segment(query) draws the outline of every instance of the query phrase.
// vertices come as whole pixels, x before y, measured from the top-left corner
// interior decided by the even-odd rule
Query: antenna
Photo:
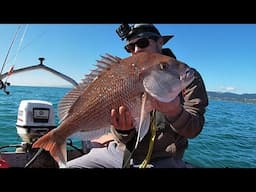
[[[37,59],[41,62],[40,63],[39,65],[43,65],[43,61],[46,59],[42,57],[40,57]]]

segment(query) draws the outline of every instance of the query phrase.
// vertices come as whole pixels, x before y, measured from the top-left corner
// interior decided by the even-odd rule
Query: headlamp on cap
[[[116,30],[116,32],[121,39],[124,40],[126,38],[127,38],[128,35],[131,30],[131,26],[128,24],[121,24]]]
[[[162,37],[163,39],[163,44],[164,44],[174,36],[172,35],[161,35],[157,28],[152,24],[140,23],[142,24],[135,24],[130,26],[129,24],[122,24],[118,27],[116,31],[119,36],[122,40],[126,39],[126,43],[129,44],[130,42],[131,41],[136,38],[141,38],[158,37]]]

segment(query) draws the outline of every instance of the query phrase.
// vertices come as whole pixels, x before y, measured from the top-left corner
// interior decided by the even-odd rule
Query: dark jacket
[[[185,90],[183,90],[180,96],[183,107],[181,114],[175,119],[167,119],[161,112],[156,112],[156,121],[157,129],[151,160],[173,156],[172,157],[179,159],[183,158],[183,154],[188,145],[188,138],[193,138],[197,136],[201,131],[204,125],[205,121],[204,115],[206,108],[208,104],[208,98],[205,86],[202,78],[200,74],[194,69],[195,74],[195,78],[191,84],[187,86]],[[145,158],[148,151],[149,144],[150,138],[150,130],[142,140],[139,144],[137,148],[134,152],[132,156],[134,163],[141,163]],[[119,133],[114,129],[113,132],[119,139],[122,143],[126,144],[126,148],[131,152],[133,150],[136,139],[137,131],[134,129],[127,134]]]

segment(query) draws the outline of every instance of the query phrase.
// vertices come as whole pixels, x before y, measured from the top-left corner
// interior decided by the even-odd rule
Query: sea
[[[189,140],[189,146],[185,153],[184,158],[185,161],[197,167],[204,168],[256,168],[256,104],[249,103],[214,100],[209,100],[209,105],[206,110],[205,119],[205,126],[198,136]],[[16,150],[11,148],[1,148],[1,147],[11,145],[20,144],[22,141],[17,132],[16,127],[17,117],[19,105],[22,100],[41,100],[51,102],[54,108],[56,126],[59,122],[57,110],[59,102],[63,97],[71,88],[42,87],[22,86],[11,86],[7,88],[10,92],[10,95],[6,95],[1,89],[0,95],[0,151]],[[75,138],[73,143],[79,146],[80,141]]]

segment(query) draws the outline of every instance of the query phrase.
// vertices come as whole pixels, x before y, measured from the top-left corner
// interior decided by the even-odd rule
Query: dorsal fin
[[[104,55],[106,56],[101,56],[101,60],[95,60],[98,62],[94,65],[98,67],[97,68],[93,70],[83,78],[81,83],[80,83],[68,93],[63,97],[58,106],[58,113],[60,121],[60,122],[64,120],[68,115],[69,111],[71,107],[77,100],[92,82],[101,74],[105,71],[111,68],[111,66],[116,65],[114,64],[119,64],[121,60],[121,58],[107,54]]]

